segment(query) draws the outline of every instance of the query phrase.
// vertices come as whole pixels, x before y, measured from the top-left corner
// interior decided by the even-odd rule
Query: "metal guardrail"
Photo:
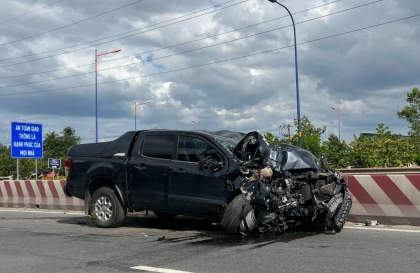
[[[0,177],[0,181],[5,180],[13,180],[13,176],[8,176],[4,177]]]
[[[339,171],[343,173],[350,174],[398,174],[415,173],[419,173],[420,175],[420,167],[394,167],[392,168],[350,168],[336,169]]]

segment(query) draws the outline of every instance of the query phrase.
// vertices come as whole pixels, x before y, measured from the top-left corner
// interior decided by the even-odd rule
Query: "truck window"
[[[175,136],[171,135],[149,135],[145,137],[143,146],[142,155],[147,157],[163,159],[172,159],[173,152],[175,140]]]
[[[200,139],[192,137],[184,136],[180,136],[178,143],[177,156],[177,160],[181,161],[190,162],[197,162],[204,157],[209,155],[208,153],[216,154],[216,150],[209,144]]]
[[[198,148],[200,144],[204,145],[203,144],[201,140],[195,138],[183,136],[180,136],[178,144],[177,156],[177,160],[181,161],[192,162],[199,162],[198,152]]]

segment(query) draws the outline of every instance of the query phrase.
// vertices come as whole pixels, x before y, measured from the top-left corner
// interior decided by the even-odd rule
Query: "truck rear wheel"
[[[124,220],[127,212],[119,197],[116,194],[114,190],[108,187],[103,187],[96,190],[92,196],[92,200],[90,204],[90,211],[93,215],[92,218],[98,227],[107,228],[112,228],[120,226]]]

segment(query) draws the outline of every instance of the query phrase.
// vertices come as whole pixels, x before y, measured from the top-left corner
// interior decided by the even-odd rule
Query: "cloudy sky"
[[[54,131],[59,132],[66,126],[72,126],[85,143],[94,141],[95,119],[95,46],[100,54],[121,47],[120,52],[99,57],[97,78],[99,127],[98,134],[101,141],[110,140],[134,128],[134,104],[151,100],[149,104],[137,106],[137,129],[162,128],[196,130],[199,122],[201,129],[210,130],[226,129],[247,132],[252,130],[271,131],[276,135],[285,133],[279,126],[292,124],[297,115],[293,30],[290,17],[285,9],[266,0],[171,0],[116,0],[2,0],[0,16],[0,143],[10,145],[10,122],[17,121],[42,124],[44,133]],[[348,142],[363,132],[375,132],[378,123],[385,123],[393,133],[407,134],[408,127],[406,121],[397,119],[396,112],[406,105],[406,95],[415,87],[420,87],[420,0],[285,0],[280,2],[288,7],[294,17],[297,35],[301,116],[306,115],[317,127],[328,126],[324,139],[330,134],[338,134],[337,112],[331,106],[341,109],[341,139]]]

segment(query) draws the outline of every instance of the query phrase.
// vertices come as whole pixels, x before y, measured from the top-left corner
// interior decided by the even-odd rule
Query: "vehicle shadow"
[[[221,232],[220,226],[207,219],[193,217],[181,216],[171,219],[161,219],[150,213],[149,215],[143,214],[128,214],[121,228],[137,229],[154,231],[158,230],[160,235],[165,235],[157,239],[163,243],[185,243],[193,245],[207,245],[223,247],[247,245],[251,245],[255,248],[260,248],[275,243],[287,243],[291,241],[317,235],[318,233],[312,231],[305,228],[297,228],[278,234],[269,234],[256,232],[246,235],[228,235]],[[82,217],[64,218],[56,221],[61,224],[80,225],[97,228],[92,220],[87,216]],[[181,231],[194,232],[193,234],[189,233],[178,233]],[[114,233],[119,231],[113,228]]]
[[[220,226],[216,225],[211,221],[207,219],[192,217],[182,216],[178,216],[172,219],[161,219],[156,216],[152,213],[148,214],[142,214],[128,214],[126,218],[121,226],[123,228],[133,228],[152,229],[157,230],[180,231],[220,231]],[[82,216],[76,217],[57,219],[57,223],[68,224],[74,224],[92,227],[96,227],[94,221],[88,216]]]

